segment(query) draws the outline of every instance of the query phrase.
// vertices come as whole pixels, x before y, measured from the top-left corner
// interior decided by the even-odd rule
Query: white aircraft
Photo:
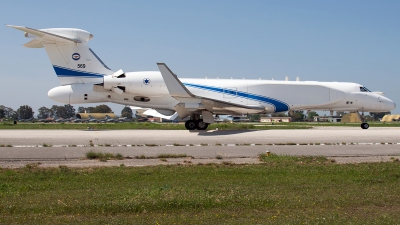
[[[113,71],[105,65],[97,55],[89,48],[88,41],[94,38],[92,34],[84,30],[72,28],[33,29],[27,27],[7,25],[8,26],[25,32],[25,37],[33,39],[23,46],[31,48],[45,48],[62,86],[51,89],[47,94],[51,99],[66,104],[72,104],[110,102],[121,104],[153,109],[157,112],[166,116],[172,116],[175,112],[182,118],[191,117],[185,125],[188,130],[198,129],[203,131],[210,124],[214,122],[213,114],[222,115],[253,114],[283,112],[293,110],[318,110],[370,112],[381,112],[393,110],[396,106],[394,102],[388,98],[383,96],[383,92],[372,92],[360,84],[340,82],[292,81],[221,79],[193,79],[179,78],[163,63],[157,63],[159,71],[145,71],[125,73],[121,70]],[[364,130],[369,127],[368,123],[364,122],[360,125]]]

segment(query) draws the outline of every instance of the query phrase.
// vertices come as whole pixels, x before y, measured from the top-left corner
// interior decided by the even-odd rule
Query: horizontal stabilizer
[[[62,34],[64,35],[59,35],[44,31],[26,27],[20,26],[6,25],[6,26],[26,32],[25,36],[28,37],[33,37],[31,38],[39,37],[41,42],[45,41],[52,42],[66,42],[81,43],[81,40],[77,39],[78,38],[69,37],[67,37],[71,35]],[[23,46],[29,47],[27,46],[31,45],[29,41],[28,43]],[[36,46],[38,45],[34,45],[32,46]]]
[[[32,40],[23,45],[24,47],[31,48],[42,48],[44,47],[42,43],[42,41],[38,40]]]

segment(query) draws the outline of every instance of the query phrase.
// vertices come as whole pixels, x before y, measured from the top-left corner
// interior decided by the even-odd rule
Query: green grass
[[[43,143],[42,146],[45,147],[52,147],[52,144]]]
[[[259,157],[266,163],[258,165],[233,165],[229,163],[194,166],[190,164],[178,166],[92,168],[71,168],[65,167],[44,169],[34,165],[19,169],[0,169],[0,224],[166,224],[396,224],[400,219],[400,202],[398,198],[400,191],[400,162],[366,164],[342,165],[335,164],[322,157],[301,157],[279,156],[273,155]]]
[[[0,147],[14,147],[10,144],[4,145],[5,144],[0,144]]]
[[[116,160],[121,160],[125,158],[120,154],[119,153],[115,154],[104,152],[96,152],[92,150],[89,150],[91,151],[85,153],[86,158],[89,159],[97,159],[101,161],[105,161],[113,159]]]
[[[145,144],[145,146],[150,147],[155,147],[160,145],[154,144]]]
[[[186,146],[186,145],[178,143],[173,143],[173,146]]]
[[[159,158],[181,158],[190,157],[186,155],[188,154],[171,154],[168,153],[164,154],[160,154],[156,157]]]

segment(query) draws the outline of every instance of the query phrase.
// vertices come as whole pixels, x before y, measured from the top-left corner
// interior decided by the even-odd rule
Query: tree
[[[99,105],[94,108],[92,112],[91,110],[91,113],[112,113],[112,112],[111,108],[104,104],[103,105]]]
[[[12,110],[9,115],[8,118],[8,119],[13,120],[15,121],[16,119],[17,121],[19,116],[17,112],[17,111]]]
[[[131,108],[126,106],[126,108],[125,106],[121,112],[121,117],[125,117],[129,119],[132,119],[133,115],[132,109]]]
[[[249,118],[251,122],[259,122],[261,117],[261,115],[259,114],[252,114],[254,115],[250,115]]]
[[[12,117],[14,116],[15,117],[14,115],[16,115],[16,113],[12,108],[4,106],[5,105],[0,105],[0,108],[3,109],[4,113],[4,117],[8,119],[12,118],[12,119],[16,120]],[[18,116],[16,116],[16,118],[17,120]]]
[[[38,109],[38,119],[45,119],[51,116],[52,112],[52,110],[51,109],[44,106]]]
[[[3,108],[0,108],[0,119],[4,118],[5,116],[5,112]]]
[[[72,105],[68,104],[66,104],[63,106],[65,109],[65,115],[66,117],[64,118],[70,118],[75,116],[75,109]]]
[[[79,106],[77,112],[80,113],[85,113],[86,109],[85,107],[81,106]]]
[[[65,119],[66,118],[74,117],[75,115],[75,110],[73,106],[69,104],[67,104],[63,106],[59,106],[53,105],[52,110],[56,112],[55,115],[55,116],[60,117]]]
[[[307,114],[307,119],[309,120],[313,120],[315,116],[319,116],[317,112],[313,111],[309,111]]]
[[[28,119],[32,118],[34,113],[31,107],[27,105],[22,105],[24,106],[20,106],[20,107],[17,111],[18,117],[22,119]]]
[[[303,111],[293,111],[292,117],[295,122],[303,121],[305,116]]]
[[[0,105],[0,118],[4,118],[5,116],[5,112],[6,114],[5,110],[5,106],[4,105]]]
[[[51,112],[50,116],[52,117],[56,117],[59,116],[57,113],[58,106],[57,105],[53,105],[51,108]]]

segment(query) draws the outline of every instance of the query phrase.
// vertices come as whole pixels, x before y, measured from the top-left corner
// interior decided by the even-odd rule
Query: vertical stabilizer
[[[103,82],[103,76],[108,75],[113,73],[89,47],[88,41],[92,39],[93,35],[86,31],[74,28],[59,28],[43,29],[39,30],[26,27],[8,25],[8,26],[25,32],[25,37],[33,39],[24,45],[25,47],[34,48],[45,48],[55,71],[62,85],[80,83]]]

